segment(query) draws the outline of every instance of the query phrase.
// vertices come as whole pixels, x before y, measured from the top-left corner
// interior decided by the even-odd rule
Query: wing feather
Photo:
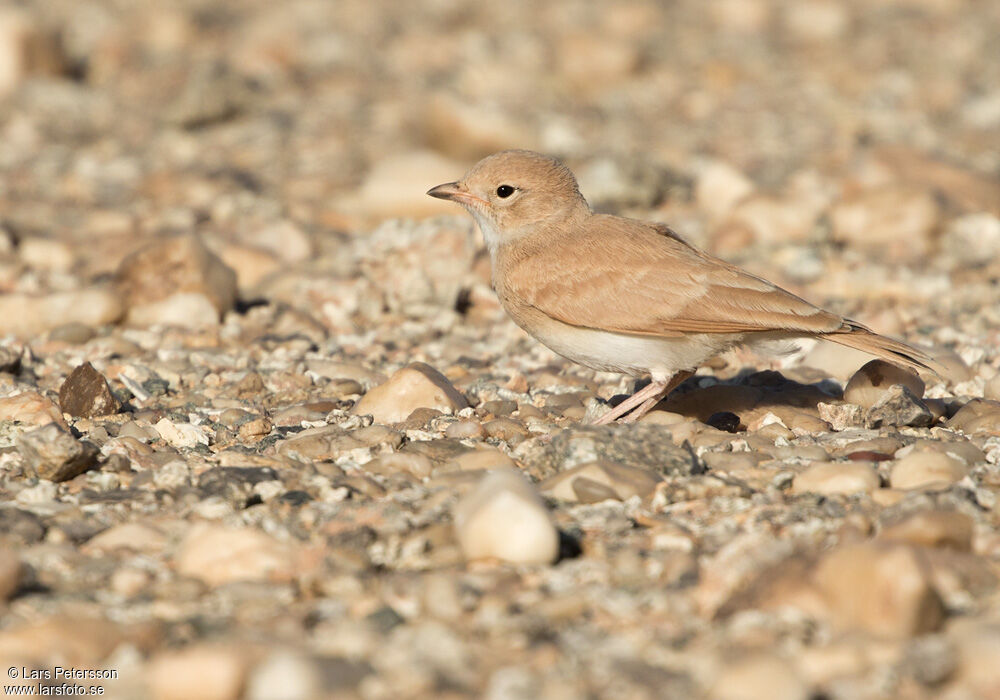
[[[843,328],[844,320],[762,279],[695,249],[666,227],[618,217],[593,215],[576,231],[554,232],[544,241],[512,248],[502,259],[503,294],[562,322],[577,326],[625,333],[670,336],[686,333],[730,333],[778,330],[805,333],[829,333]],[[573,260],[566,260],[564,251],[572,251]]]

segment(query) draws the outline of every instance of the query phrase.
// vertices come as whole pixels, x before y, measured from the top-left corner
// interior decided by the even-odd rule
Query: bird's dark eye
[[[506,198],[510,196],[515,192],[515,188],[509,185],[502,185],[497,188],[496,193],[498,197],[502,198]]]

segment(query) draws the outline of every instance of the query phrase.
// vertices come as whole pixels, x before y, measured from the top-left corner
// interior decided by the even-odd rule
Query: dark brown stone
[[[88,361],[74,369],[62,385],[59,392],[59,403],[62,411],[76,417],[87,417],[109,415],[117,413],[120,407],[119,402],[113,394],[105,377],[92,366]]]

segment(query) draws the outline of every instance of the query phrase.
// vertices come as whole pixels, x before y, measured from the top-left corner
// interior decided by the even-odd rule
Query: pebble
[[[467,168],[461,164],[430,151],[410,151],[389,156],[375,163],[350,203],[368,217],[380,219],[395,217],[422,217],[456,213],[448,203],[425,195],[425,191],[436,184],[453,181]]]
[[[173,447],[182,448],[192,448],[198,445],[207,445],[211,442],[208,430],[205,426],[200,426],[185,422],[175,422],[163,417],[153,427],[160,438]]]
[[[376,289],[361,292],[357,304],[360,311],[365,305],[365,298],[374,296],[391,310],[415,317],[438,317],[441,307],[457,308],[468,303],[470,314],[474,305],[471,291],[486,282],[475,270],[479,243],[468,223],[436,225],[426,221],[388,220],[379,225],[365,240],[365,246],[358,251],[358,265]],[[376,319],[382,310],[370,309]]]
[[[722,667],[709,695],[715,700],[806,700],[811,696],[809,688],[789,662],[776,656],[765,654],[757,654],[737,660]]]
[[[0,547],[0,602],[5,602],[17,591],[21,583],[24,572],[24,568],[19,556],[16,552],[6,547]]]
[[[968,402],[947,421],[947,427],[971,435],[985,435],[1000,436],[1000,401],[981,399],[974,399]]]
[[[765,28],[770,18],[772,9],[769,3],[758,0],[720,0],[709,7],[710,16],[714,24],[724,31],[747,35],[757,34]]]
[[[460,100],[446,93],[437,93],[430,99],[423,122],[428,140],[437,150],[450,156],[473,162],[497,151],[521,147],[530,142],[530,136],[524,126],[513,120],[502,111],[484,104],[474,104]]]
[[[120,264],[115,275],[116,287],[127,305],[127,321],[139,326],[159,323],[189,327],[200,327],[208,322],[217,323],[221,314],[233,308],[237,294],[236,274],[195,235],[179,235],[158,240],[125,257]]]
[[[418,478],[423,478],[431,475],[433,467],[431,460],[421,454],[417,454],[397,452],[393,452],[379,456],[363,466],[367,472],[386,475],[403,472]]]
[[[300,457],[307,460],[332,461],[355,451],[365,453],[366,460],[372,456],[372,449],[379,452],[391,450],[399,446],[403,439],[402,434],[381,425],[374,425],[349,431],[334,425],[307,429],[277,444],[277,450],[280,454]]]
[[[195,644],[179,650],[162,652],[150,660],[146,674],[151,697],[157,700],[236,700],[241,697],[246,675],[250,666],[250,661],[246,653],[233,647],[204,644]]]
[[[68,273],[75,263],[75,259],[72,248],[64,242],[40,237],[33,236],[22,240],[18,247],[19,256],[24,263],[31,268],[60,273]]]
[[[216,525],[194,525],[180,545],[175,557],[175,563],[178,573],[200,580],[212,587],[243,581],[261,581],[282,582],[290,580],[294,574],[294,547],[280,542],[258,530],[230,528]]]
[[[323,358],[308,358],[305,365],[309,371],[331,380],[340,380],[344,379],[351,380],[364,389],[368,389],[387,380],[386,376],[379,372],[368,369],[358,364]]]
[[[587,92],[598,90],[606,86],[619,84],[638,68],[641,58],[637,49],[631,42],[620,40],[605,34],[571,33],[552,46],[556,53],[558,68],[562,76],[575,89]]]
[[[823,43],[838,40],[850,26],[851,18],[849,10],[835,0],[807,0],[784,8],[782,17],[784,29],[796,40],[809,43]]]
[[[248,421],[240,425],[238,429],[238,434],[240,438],[251,441],[256,440],[268,435],[271,431],[273,426],[272,422],[266,417],[260,417]]]
[[[817,404],[817,409],[821,419],[831,426],[833,431],[844,431],[864,424],[865,412],[861,407],[851,403],[827,403],[821,402]]]
[[[578,426],[560,431],[542,439],[526,440],[511,453],[533,476],[544,479],[570,468],[596,461],[602,461],[648,469],[664,475],[688,475],[698,469],[688,450],[676,444],[679,432],[678,426],[691,426],[690,422],[668,426],[640,422],[636,424],[612,426]],[[709,437],[726,443],[733,438],[730,434],[717,431]],[[692,431],[685,439],[697,440],[706,431]]]
[[[74,369],[59,389],[59,403],[62,411],[76,417],[87,417],[111,415],[119,411],[119,402],[112,392],[105,377],[93,367],[91,363],[85,362]]]
[[[72,321],[53,328],[49,334],[49,339],[53,341],[64,342],[74,345],[81,345],[86,343],[94,338],[96,334],[94,329],[77,321]]]
[[[148,554],[154,554],[163,550],[168,542],[166,536],[156,528],[138,523],[125,523],[107,529],[90,539],[83,547],[83,551],[98,553],[108,553],[116,550],[125,549]]]
[[[376,423],[389,424],[398,423],[405,420],[411,413],[419,408],[431,408],[447,413],[452,413],[468,406],[468,402],[446,377],[429,365],[417,362],[409,365],[397,371],[385,382],[369,390],[352,409],[352,413],[360,415],[371,415]]]
[[[50,423],[54,423],[65,426],[60,408],[52,401],[38,392],[32,391],[26,391],[11,396],[0,398],[0,421],[13,421],[24,425],[43,426]]]
[[[289,651],[278,651],[268,655],[260,664],[254,666],[247,680],[244,696],[247,700],[309,700],[322,696],[324,692],[323,685],[324,679],[317,665],[303,655]]]
[[[258,285],[268,278],[282,269],[282,261],[274,252],[262,250],[258,248],[233,244],[227,244],[216,251],[219,257],[226,266],[233,270],[236,276],[237,286],[241,294],[249,296],[255,292]]]
[[[454,508],[455,532],[463,553],[467,560],[493,558],[516,564],[552,564],[559,555],[559,536],[547,508],[531,484],[514,470],[504,469],[487,473],[473,490],[465,495]]]
[[[57,292],[38,296],[14,293],[0,294],[0,335],[10,334],[21,337],[34,337],[61,326],[70,321],[92,327],[113,323],[121,318],[124,312],[122,302],[119,296],[104,288],[95,288],[66,292]]]
[[[127,567],[123,567],[115,570],[111,577],[109,582],[111,590],[120,595],[126,598],[134,598],[149,587],[152,582],[152,578],[149,573],[141,569]]]
[[[700,166],[695,184],[695,199],[699,209],[706,212],[714,220],[719,220],[729,213],[736,204],[750,194],[754,189],[753,184],[745,175],[728,163],[711,159]]]
[[[987,460],[983,451],[973,443],[956,435],[956,440],[942,441],[922,439],[900,448],[895,451],[894,455],[898,459],[914,453],[930,453],[945,454],[961,461],[970,466],[981,464]]]
[[[499,450],[487,447],[479,449],[470,450],[447,461],[439,470],[443,472],[452,471],[470,471],[479,470],[516,469],[516,464],[511,458]]]
[[[928,406],[905,386],[893,384],[865,414],[864,423],[866,427],[874,429],[886,427],[926,427],[932,424],[934,420],[934,415]]]
[[[13,624],[0,631],[0,658],[17,660],[26,665],[54,666],[60,664],[95,668],[120,644],[138,639],[129,640],[130,633],[109,620],[83,614],[56,613],[49,615],[41,615],[21,624]]]
[[[98,448],[88,442],[76,440],[71,434],[55,423],[51,423],[22,434],[17,439],[17,447],[29,470],[41,478],[56,482],[66,481],[75,477],[96,465],[99,454]]]
[[[820,370],[826,375],[846,382],[856,374],[858,368],[871,360],[871,356],[867,353],[831,342],[820,341],[802,357],[803,366]]]
[[[891,387],[895,385],[902,385],[917,399],[923,398],[925,388],[924,382],[912,371],[881,360],[871,360],[854,373],[845,387],[843,398],[848,402],[869,409],[884,399]]]
[[[529,431],[525,427],[520,421],[509,418],[497,418],[486,422],[481,426],[486,437],[502,440],[512,445],[517,444],[530,435]]]
[[[960,265],[975,266],[982,266],[990,264],[1000,258],[1000,219],[997,215],[984,212],[966,214],[951,221],[946,225],[939,241],[940,248],[943,254]]]
[[[449,424],[444,433],[447,438],[464,438],[475,439],[482,438],[484,434],[483,426],[479,423],[469,420],[462,420]]]
[[[943,547],[966,552],[971,551],[974,523],[968,515],[953,511],[932,511],[918,512],[883,529],[879,536],[881,540],[906,543],[928,547]]]
[[[877,472],[872,464],[863,462],[820,462],[795,475],[792,486],[792,493],[818,493],[826,495],[839,494],[869,493],[879,488],[880,482]]]
[[[728,235],[732,236],[735,231],[744,231],[750,235],[751,240],[766,243],[786,243],[804,240],[811,231],[819,213],[814,205],[803,197],[794,196],[781,198],[768,195],[753,195],[744,199],[735,207],[722,227],[722,232],[729,228]]]
[[[542,493],[570,502],[592,503],[610,498],[616,500],[626,500],[634,496],[646,499],[651,497],[657,485],[662,481],[662,477],[651,470],[626,466],[604,461],[597,461],[568,469],[542,482],[539,487]]]
[[[996,672],[998,660],[1000,660],[1000,632],[994,622],[989,622],[974,618],[958,621],[949,630],[949,637],[954,641],[955,649],[956,667],[946,686],[956,689],[959,698],[963,694],[977,698],[994,698],[1000,690],[1000,681]]]
[[[857,249],[876,251],[890,259],[907,260],[916,258],[926,254],[929,248],[931,235],[939,221],[939,206],[930,192],[915,188],[888,185],[852,195],[835,204],[830,211],[833,238]]]
[[[889,479],[891,487],[899,489],[910,489],[921,488],[938,489],[945,488],[965,477],[969,470],[968,466],[961,460],[946,454],[927,452],[913,452],[897,460],[891,467]]]
[[[577,168],[576,175],[581,192],[595,208],[619,208],[633,206],[649,206],[659,197],[662,184],[659,174],[653,169],[631,159],[626,160],[607,157],[598,157]]]
[[[131,307],[128,312],[127,320],[130,324],[141,327],[158,325],[194,329],[208,328],[217,325],[219,321],[219,312],[208,296],[198,292],[179,292],[162,299]]]
[[[829,607],[831,623],[842,629],[858,629],[883,638],[902,638],[934,631],[943,623],[945,613],[942,602],[917,551],[910,546],[869,542],[838,547],[824,557],[814,571],[813,581]]]
[[[0,7],[0,99],[12,93],[25,78],[32,74],[53,74],[59,72],[64,61],[60,48],[61,44],[54,32],[47,28],[35,15],[16,6]]]
[[[984,398],[1000,402],[1000,371],[991,378],[987,380],[984,386]]]
[[[17,347],[8,347],[0,345],[0,372],[9,373],[15,373],[21,365],[21,356],[22,352]]]

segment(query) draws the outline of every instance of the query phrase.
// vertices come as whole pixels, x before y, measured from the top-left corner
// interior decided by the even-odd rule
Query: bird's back
[[[669,336],[681,333],[735,333],[782,330],[805,333],[833,332],[842,327],[844,320],[766,281],[694,248],[666,226],[595,213],[575,227],[554,227],[498,250],[496,274],[504,280],[501,296],[527,304],[564,323],[618,332]]]

